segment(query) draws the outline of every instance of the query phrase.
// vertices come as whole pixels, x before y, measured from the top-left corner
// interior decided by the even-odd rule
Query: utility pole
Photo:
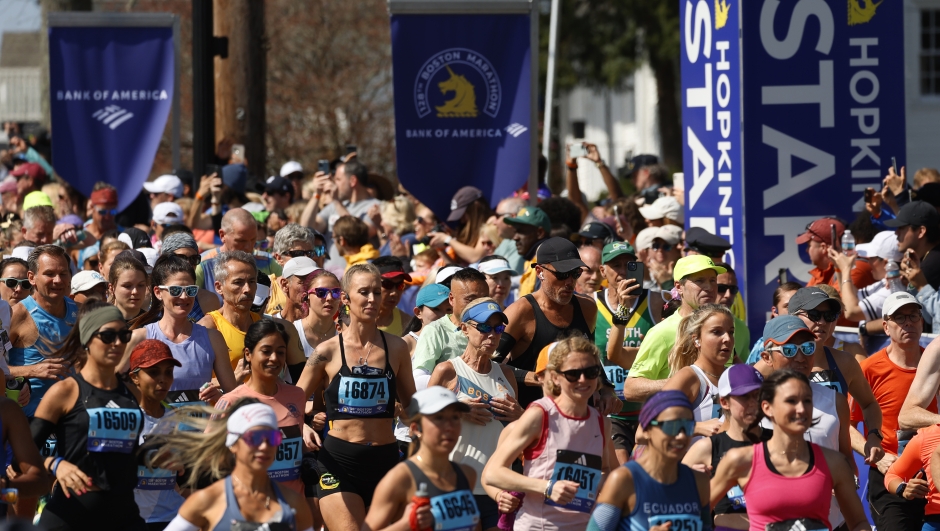
[[[192,21],[193,117],[193,172],[195,176],[200,177],[205,174],[206,164],[215,163],[215,98],[214,81],[215,77],[214,56],[219,55],[223,58],[227,57],[227,41],[225,37],[214,37],[213,28],[213,0],[192,0]]]
[[[266,179],[265,170],[265,146],[266,54],[267,44],[264,33],[264,3],[256,0],[213,0],[215,11],[218,15],[214,21],[215,33],[230,36],[229,60],[215,60],[216,69],[215,100],[216,104],[215,123],[216,138],[236,144],[244,144],[249,175],[262,180]]]

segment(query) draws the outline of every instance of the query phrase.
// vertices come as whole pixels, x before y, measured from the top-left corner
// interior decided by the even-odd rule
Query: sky
[[[41,17],[39,4],[38,0],[0,0],[0,36],[5,31],[37,31],[40,27],[40,21]]]

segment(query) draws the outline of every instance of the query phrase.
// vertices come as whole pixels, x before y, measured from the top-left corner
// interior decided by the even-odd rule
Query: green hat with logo
[[[601,263],[605,264],[617,257],[626,254],[636,257],[636,253],[634,248],[630,243],[622,241],[616,241],[607,244],[603,247]]]
[[[682,258],[676,262],[674,269],[674,280],[677,282],[688,275],[700,272],[709,269],[713,270],[717,274],[722,274],[728,271],[724,267],[716,266],[711,258],[703,255],[691,255]]]
[[[546,213],[538,207],[525,206],[520,209],[514,217],[506,217],[504,222],[511,225],[523,224],[543,228],[547,235],[551,230],[551,222]]]

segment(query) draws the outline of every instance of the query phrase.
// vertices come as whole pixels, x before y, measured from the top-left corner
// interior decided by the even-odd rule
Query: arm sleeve
[[[175,518],[163,529],[166,531],[199,531],[199,528],[186,520],[181,516],[177,514]]]
[[[501,336],[494,359],[499,363],[504,363],[507,358],[516,344],[517,340],[509,334],[504,332]]]
[[[885,488],[887,489],[890,482],[894,479],[899,479],[906,481],[915,475],[919,469],[924,466],[920,459],[921,447],[923,439],[923,435],[916,435],[908,444],[905,450],[889,468],[885,475]]]
[[[606,503],[601,503],[596,506],[587,527],[587,531],[617,531],[620,523],[622,512],[620,508]]]
[[[45,419],[34,417],[30,422],[30,429],[33,440],[37,447],[38,448],[43,448],[50,434],[54,432],[56,425],[53,423]]]

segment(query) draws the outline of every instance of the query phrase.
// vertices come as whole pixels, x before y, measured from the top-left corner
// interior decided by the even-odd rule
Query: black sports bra
[[[331,381],[326,390],[325,399],[329,421],[348,419],[381,418],[394,419],[394,405],[397,399],[396,378],[389,361],[389,356],[385,333],[380,331],[386,358],[384,369],[367,366],[356,366],[351,368],[346,364],[345,352],[342,333],[338,335],[342,365],[339,373]]]

